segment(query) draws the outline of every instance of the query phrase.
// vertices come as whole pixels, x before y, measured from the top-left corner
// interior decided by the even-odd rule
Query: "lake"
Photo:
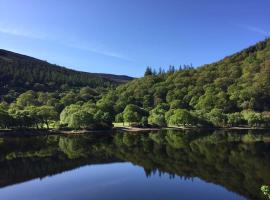
[[[163,130],[140,133],[96,133],[76,135],[58,135],[19,137],[6,137],[0,138],[0,200],[57,200],[61,199],[68,200],[97,200],[113,199],[117,200],[126,199],[151,199],[156,200],[160,199],[219,200],[265,199],[260,190],[261,185],[265,184],[270,185],[270,134],[264,131],[190,131]]]

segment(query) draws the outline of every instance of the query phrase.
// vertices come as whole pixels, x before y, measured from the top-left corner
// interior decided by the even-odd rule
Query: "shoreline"
[[[73,130],[45,129],[25,129],[17,130],[13,129],[9,130],[0,130],[0,137],[19,137],[36,136],[57,135],[75,135],[95,133],[110,133],[110,134],[116,131],[132,133],[141,133],[149,131],[173,130],[220,130],[235,131],[252,130],[257,131],[270,130],[270,128],[263,128],[241,127],[216,128],[208,127],[172,127],[150,128],[145,128],[131,127],[119,126],[117,127],[113,127],[112,129],[98,130],[88,130],[84,129],[80,130]]]

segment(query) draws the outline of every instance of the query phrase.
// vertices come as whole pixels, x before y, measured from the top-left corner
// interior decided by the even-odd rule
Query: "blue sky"
[[[0,0],[0,48],[9,50],[35,57],[57,64],[78,70],[92,72],[100,72],[129,75],[138,77],[143,75],[146,66],[157,68],[162,67],[166,69],[169,65],[191,64],[198,66],[216,61],[270,36],[270,10],[270,0],[132,0],[24,0]]]

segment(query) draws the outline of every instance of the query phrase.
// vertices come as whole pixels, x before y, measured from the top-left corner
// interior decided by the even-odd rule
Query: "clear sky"
[[[124,74],[137,77],[143,75],[146,66],[166,68],[170,65],[191,64],[198,66],[216,61],[270,36],[270,0],[23,0],[0,0],[0,48],[9,50],[35,57],[57,64],[78,70],[93,72],[102,72],[118,74]]]

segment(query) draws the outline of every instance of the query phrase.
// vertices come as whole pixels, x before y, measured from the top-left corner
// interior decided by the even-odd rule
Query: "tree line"
[[[238,126],[242,126],[269,127],[270,117],[270,40],[268,39],[259,43],[231,56],[227,57],[220,61],[215,63],[196,68],[191,65],[182,66],[178,68],[170,66],[167,72],[160,70],[157,72],[149,67],[146,68],[144,77],[132,81],[124,85],[119,86],[113,93],[109,93],[102,99],[111,105],[111,109],[116,115],[116,121],[121,122],[127,122],[131,121],[143,125],[146,123],[159,126],[166,126],[170,125],[179,126],[213,126],[217,127]]]
[[[8,88],[8,92],[1,96],[0,113],[0,127],[5,128],[18,128],[29,127],[42,128],[46,127],[89,128],[93,129],[100,128],[111,128],[113,122],[126,123],[130,125],[146,127],[153,126],[163,127],[168,126],[200,126],[223,127],[238,126],[261,127],[269,127],[270,113],[270,39],[266,40],[215,63],[196,68],[191,65],[185,65],[178,68],[171,66],[166,72],[161,69],[157,72],[149,67],[146,68],[144,77],[136,79],[116,87],[112,86],[106,87],[94,87],[90,86],[84,87],[65,87],[51,91],[35,90],[20,91]],[[20,70],[26,70],[26,66]]]
[[[54,93],[44,92],[35,92],[31,90],[25,92],[21,94],[10,104],[4,101],[0,102],[0,127],[8,129],[13,128],[34,128],[38,129],[43,128],[69,128],[78,129],[85,128],[89,129],[110,128],[112,127],[113,117],[111,113],[105,111],[96,105],[96,102],[100,95],[93,89],[89,87],[84,87],[79,90],[68,90],[62,93],[52,92]]]

